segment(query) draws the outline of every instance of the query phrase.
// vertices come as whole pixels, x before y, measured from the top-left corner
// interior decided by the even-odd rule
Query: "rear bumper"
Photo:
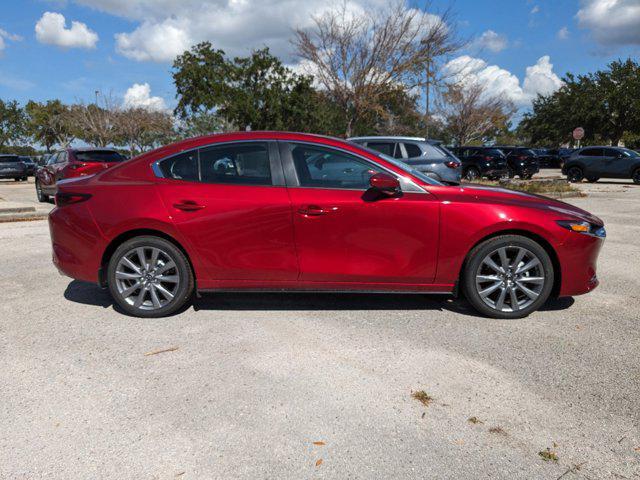
[[[100,267],[101,253],[104,248],[105,241],[94,222],[88,209],[85,205],[79,204],[60,208],[56,207],[50,213],[48,218],[52,244],[52,261],[60,273],[75,279],[96,283],[98,282],[98,272]]]
[[[573,296],[585,294],[595,289],[599,284],[599,280],[597,276],[597,260],[601,249],[604,243],[604,239],[586,235],[569,232],[567,239],[557,250],[561,268],[561,285],[559,296]]]

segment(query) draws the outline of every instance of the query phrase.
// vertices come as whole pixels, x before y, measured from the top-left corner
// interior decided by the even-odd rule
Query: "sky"
[[[253,49],[267,46],[287,64],[294,66],[297,61],[290,43],[293,29],[309,27],[312,16],[332,7],[331,0],[0,0],[0,98],[24,103],[30,99],[41,101],[58,98],[66,102],[93,101],[96,90],[110,94],[124,104],[159,109],[173,108],[176,103],[171,74],[172,58],[199,41],[208,40],[231,55],[246,55]],[[567,72],[584,73],[603,68],[612,60],[629,57],[638,58],[640,51],[640,0],[432,0],[428,9],[431,14],[440,14],[449,8],[453,16],[454,26],[468,43],[464,49],[448,60],[447,66],[451,71],[464,72],[466,80],[482,83],[492,92],[506,95],[524,112],[538,93],[551,93],[562,85],[561,79]],[[356,12],[379,6],[387,0],[347,0]],[[409,0],[409,8],[420,8],[423,4]]]

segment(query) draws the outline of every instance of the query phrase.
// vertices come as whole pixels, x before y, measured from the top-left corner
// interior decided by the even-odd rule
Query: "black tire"
[[[585,179],[590,183],[596,183],[599,179],[599,177],[594,177],[590,176]]]
[[[514,169],[510,167],[508,167],[508,178],[513,179],[515,176],[516,175]]]
[[[194,292],[194,276],[189,262],[184,253],[170,241],[154,236],[141,236],[130,239],[119,246],[110,258],[107,273],[107,279],[109,290],[115,302],[124,312],[133,316],[145,318],[157,318],[172,315],[185,306],[191,299]],[[118,289],[116,281],[116,269],[121,259],[132,250],[140,247],[160,249],[167,257],[175,263],[175,274],[180,279],[173,299],[169,300],[167,304],[159,308],[147,310],[142,308],[138,308],[126,301]],[[143,294],[141,286],[138,294]]]
[[[40,182],[36,179],[35,185],[37,198],[39,202],[44,203],[48,203],[49,201],[49,196],[43,193],[42,190]]]
[[[573,183],[577,183],[581,182],[584,178],[584,173],[581,167],[577,166],[573,166],[567,169],[567,178],[569,182]]]
[[[640,168],[639,168],[635,170],[632,175],[632,179],[635,184],[640,184]]]
[[[480,172],[476,167],[469,167],[464,171],[463,175],[464,179],[471,182],[477,180],[481,177]]]
[[[517,235],[505,235],[489,239],[474,247],[468,256],[461,280],[462,291],[469,302],[478,312],[491,318],[504,319],[515,319],[525,317],[541,307],[548,299],[553,288],[554,280],[554,269],[549,255],[543,247],[532,239]],[[485,258],[503,247],[510,251],[522,248],[534,255],[540,261],[539,266],[535,267],[543,273],[544,281],[536,299],[528,305],[516,310],[504,311],[493,308],[485,302],[478,291],[476,280],[476,275],[480,274]],[[526,300],[522,291],[520,296]],[[503,290],[504,286],[495,291]],[[507,301],[511,302],[510,297]]]
[[[533,175],[531,174],[528,174],[524,175],[520,175],[520,179],[523,180],[529,180],[531,179]]]

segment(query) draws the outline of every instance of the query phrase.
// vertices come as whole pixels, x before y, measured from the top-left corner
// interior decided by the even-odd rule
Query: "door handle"
[[[205,208],[205,206],[199,204],[194,201],[188,200],[184,200],[180,202],[173,204],[174,208],[178,209],[183,211],[190,212],[201,210]]]
[[[319,216],[324,214],[328,212],[327,211],[320,207],[316,205],[308,205],[310,206],[303,207],[298,210],[298,213],[305,216]]]

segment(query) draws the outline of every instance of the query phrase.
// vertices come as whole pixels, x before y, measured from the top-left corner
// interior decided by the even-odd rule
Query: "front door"
[[[393,197],[376,195],[369,188],[369,177],[384,170],[370,161],[339,149],[302,143],[286,143],[281,149],[285,170],[295,171],[295,184],[289,187],[292,205],[296,244],[300,267],[300,281],[305,282],[318,282],[366,284],[372,289],[396,284],[427,284],[433,282],[436,270],[438,239],[439,205],[429,193],[406,192]],[[294,168],[286,169],[286,162]]]
[[[245,142],[213,145],[190,151],[160,161],[155,168],[162,177],[157,182],[160,195],[177,228],[188,240],[206,266],[209,280],[224,282],[229,280],[266,282],[295,281],[298,277],[298,266],[293,239],[293,224],[289,197],[283,179],[280,164],[271,157],[278,152],[274,142]]]

